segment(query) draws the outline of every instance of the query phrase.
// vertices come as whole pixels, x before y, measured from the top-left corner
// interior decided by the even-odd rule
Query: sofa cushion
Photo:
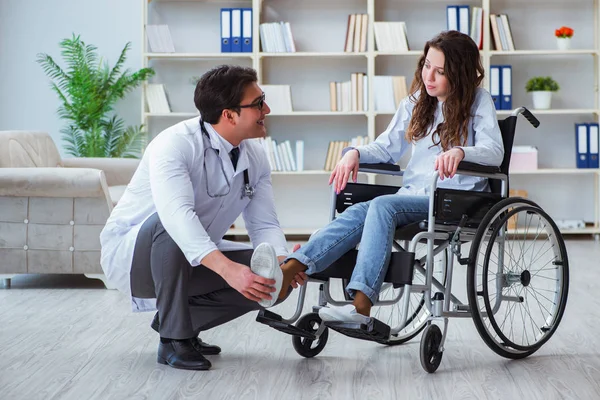
[[[122,196],[127,186],[125,185],[118,185],[114,186],[109,186],[108,188],[109,192],[112,202],[113,206],[115,206]]]
[[[0,167],[7,168],[38,167],[53,167],[62,166],[60,155],[57,148],[49,134],[45,132],[25,131],[0,131]]]

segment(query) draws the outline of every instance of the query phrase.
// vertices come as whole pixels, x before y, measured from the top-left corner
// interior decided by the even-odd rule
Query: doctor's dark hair
[[[241,103],[244,93],[244,89],[250,84],[257,81],[257,75],[255,70],[251,68],[229,65],[222,65],[214,68],[203,74],[196,86],[194,94],[194,102],[203,120],[211,124],[215,124],[219,122],[223,109],[229,109],[235,111],[239,114],[240,110],[238,107]]]
[[[477,44],[467,35],[456,31],[445,31],[428,41],[418,62],[410,92],[410,98],[415,105],[406,134],[407,141],[412,142],[417,141],[427,136],[433,124],[438,101],[436,97],[428,96],[421,74],[429,49],[434,48],[444,54],[445,62],[443,69],[448,81],[448,95],[443,105],[444,122],[440,123],[436,128],[436,134],[432,136],[435,145],[441,144],[444,151],[452,147],[467,144],[468,126],[471,116],[471,109],[475,100],[476,92],[484,77],[484,72]],[[415,93],[420,92],[417,100]]]

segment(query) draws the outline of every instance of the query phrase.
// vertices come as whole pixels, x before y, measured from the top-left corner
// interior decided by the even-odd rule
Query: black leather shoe
[[[159,364],[168,365],[175,368],[189,370],[207,370],[211,368],[211,363],[200,353],[195,345],[195,338],[191,339],[179,340],[172,340],[168,343],[159,343],[157,361]]]
[[[195,345],[200,352],[204,355],[216,355],[221,353],[221,348],[218,346],[209,344],[204,342],[198,337]],[[159,333],[160,325],[158,313],[156,313],[151,323],[152,329]]]

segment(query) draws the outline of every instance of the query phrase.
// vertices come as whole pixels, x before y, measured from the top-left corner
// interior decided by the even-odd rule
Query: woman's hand
[[[439,173],[440,180],[444,180],[445,177],[449,178],[453,178],[457,170],[458,164],[463,160],[465,155],[463,150],[460,148],[453,148],[445,152],[444,152],[437,157],[435,161],[435,168]]]
[[[329,181],[329,185],[334,184],[334,189],[338,195],[345,187],[352,172],[353,182],[357,182],[357,177],[359,165],[359,152],[355,149],[348,151],[337,164],[331,174]]]

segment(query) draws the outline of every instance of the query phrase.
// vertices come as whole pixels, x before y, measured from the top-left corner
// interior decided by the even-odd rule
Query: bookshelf
[[[256,68],[260,84],[285,84],[291,86],[294,112],[268,115],[267,123],[268,134],[278,140],[305,140],[305,170],[300,172],[273,172],[272,177],[278,214],[285,233],[289,235],[308,235],[328,222],[330,193],[327,183],[330,172],[323,170],[328,142],[366,135],[372,140],[387,127],[394,113],[374,111],[373,78],[378,75],[404,75],[410,88],[415,66],[425,42],[438,32],[446,29],[446,6],[456,4],[482,7],[484,14],[482,61],[487,74],[483,86],[489,90],[489,66],[497,64],[513,65],[513,107],[523,105],[532,108],[531,98],[523,89],[530,76],[551,75],[560,83],[562,89],[553,100],[553,109],[533,111],[543,123],[538,130],[533,129],[523,120],[519,120],[515,145],[536,145],[539,149],[539,170],[512,174],[511,187],[528,190],[530,198],[539,203],[555,219],[585,219],[588,227],[563,233],[593,235],[600,240],[600,172],[596,169],[575,169],[574,122],[597,122],[600,118],[600,0],[547,1],[485,0],[428,0],[304,0],[141,0],[143,4],[142,33],[142,63],[158,71],[152,82],[165,84],[173,113],[149,113],[142,95],[142,123],[147,126],[151,137],[180,120],[197,116],[192,100],[194,87],[190,79],[219,64],[230,63]],[[251,8],[253,12],[253,48],[251,53],[220,53],[220,8]],[[329,81],[346,81],[354,71],[366,74],[368,81],[368,109],[360,112],[335,112],[329,110]],[[269,53],[261,51],[259,23],[289,20],[297,49],[296,53]],[[406,21],[410,51],[400,52],[376,51],[373,22]],[[348,14],[368,14],[369,25],[366,52],[343,52]],[[494,49],[489,22],[490,13],[509,15],[516,51],[499,51]],[[170,27],[176,53],[158,53],[150,51],[145,31],[146,24],[166,24]],[[554,40],[554,28],[567,24],[575,29],[572,50],[557,50]],[[358,181],[399,185],[397,178],[360,174]],[[231,234],[244,235],[243,222],[240,218]],[[508,116],[511,111],[497,111],[499,119]],[[399,162],[404,167],[408,161],[408,155]]]

